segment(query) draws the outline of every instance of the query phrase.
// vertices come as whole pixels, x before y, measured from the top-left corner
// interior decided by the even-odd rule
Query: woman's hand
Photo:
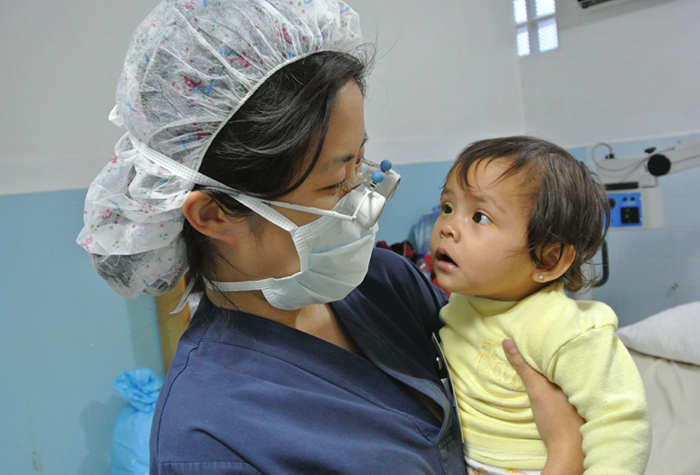
[[[568,398],[559,387],[550,382],[547,378],[529,366],[517,349],[512,339],[505,339],[502,343],[506,356],[524,382],[531,404],[536,425],[547,448],[548,456],[542,475],[582,474],[584,455],[582,448],[582,436],[580,430],[585,421],[578,413],[573,405],[569,403]]]

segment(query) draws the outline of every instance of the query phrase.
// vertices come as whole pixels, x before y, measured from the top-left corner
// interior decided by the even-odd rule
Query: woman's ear
[[[202,234],[212,238],[227,242],[231,241],[233,233],[231,231],[234,224],[219,206],[208,194],[201,191],[192,191],[187,198],[182,207],[183,214],[188,221],[196,230]]]
[[[547,246],[541,254],[542,264],[534,268],[532,272],[532,278],[535,282],[542,283],[546,283],[554,281],[566,273],[571,266],[576,256],[576,251],[572,245],[568,245],[564,246],[560,243],[556,243]]]

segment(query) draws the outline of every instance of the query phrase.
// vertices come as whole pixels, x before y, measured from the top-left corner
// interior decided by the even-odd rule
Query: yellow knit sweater
[[[452,377],[464,434],[466,455],[476,461],[505,468],[542,469],[546,458],[546,449],[538,433],[522,381],[507,361],[501,345],[503,338],[512,338],[529,364],[563,389],[570,401],[587,421],[582,428],[586,474],[643,474],[648,459],[651,435],[643,385],[633,360],[616,335],[617,319],[613,311],[603,303],[572,300],[564,294],[561,284],[548,287],[518,302],[506,302],[454,294],[440,313],[445,325],[439,333]]]

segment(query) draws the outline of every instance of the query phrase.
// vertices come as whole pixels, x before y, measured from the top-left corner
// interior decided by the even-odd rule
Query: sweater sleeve
[[[617,336],[613,325],[604,325],[590,330],[568,342],[559,349],[550,362],[547,372],[548,377],[563,389],[586,422],[582,427],[585,475],[603,474],[608,475],[640,475],[644,473],[650,452],[651,433],[644,389],[639,373],[631,357]]]

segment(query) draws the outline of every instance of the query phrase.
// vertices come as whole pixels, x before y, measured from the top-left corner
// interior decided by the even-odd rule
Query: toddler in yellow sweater
[[[464,435],[466,459],[472,474],[539,473],[546,459],[546,448],[538,433],[522,381],[507,361],[500,341],[512,337],[526,361],[560,387],[586,421],[582,429],[585,474],[643,474],[648,460],[651,436],[644,389],[634,362],[616,335],[617,317],[606,304],[571,300],[563,291],[575,292],[589,285],[582,268],[600,248],[609,224],[609,211],[605,191],[585,165],[556,145],[530,137],[507,137],[476,142],[463,151],[449,172],[441,197],[441,211],[431,236],[431,252],[438,284],[452,295],[440,314],[445,325],[439,333],[452,378]]]

